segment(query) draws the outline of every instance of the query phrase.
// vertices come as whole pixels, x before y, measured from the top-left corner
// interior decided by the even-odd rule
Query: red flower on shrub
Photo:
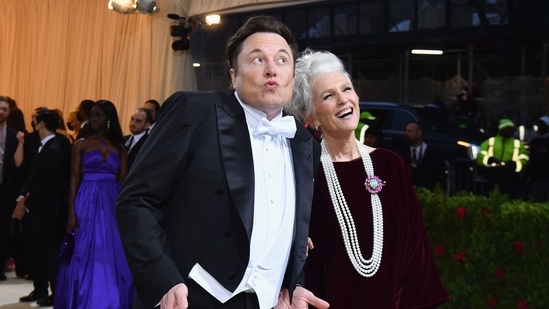
[[[444,246],[440,243],[437,243],[435,247],[435,251],[437,256],[440,257],[444,255],[445,254],[445,250]]]
[[[527,309],[528,307],[528,302],[526,300],[522,300],[518,302],[517,303],[517,309]]]
[[[466,213],[466,209],[463,207],[458,207],[456,210],[456,215],[458,219],[463,219],[465,217]]]
[[[492,307],[496,307],[500,304],[499,303],[498,299],[494,297],[490,297],[489,301],[489,305]]]
[[[486,216],[490,211],[491,210],[487,207],[483,207],[480,212],[481,212],[481,215]]]
[[[496,270],[496,276],[499,280],[503,280],[505,276],[505,272],[502,268]]]
[[[524,250],[524,246],[522,241],[516,241],[513,243],[514,251],[517,253],[522,253]]]
[[[466,253],[462,251],[458,252],[457,252],[454,257],[457,262],[463,262],[466,256]]]
[[[543,242],[540,240],[536,242],[535,247],[536,251],[542,250],[541,249],[543,245]]]

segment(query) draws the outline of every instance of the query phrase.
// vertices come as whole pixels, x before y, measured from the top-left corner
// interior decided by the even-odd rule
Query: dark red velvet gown
[[[398,155],[388,150],[377,149],[370,154],[374,165],[374,173],[387,183],[379,194],[382,203],[384,230],[381,266],[375,275],[369,278],[363,277],[353,268],[344,246],[341,230],[335,214],[322,167],[315,180],[315,190],[310,227],[310,235],[315,247],[309,253],[305,271],[307,288],[330,303],[330,309],[352,309],[433,308],[448,300],[449,296],[440,279],[432,255],[420,207],[412,183],[409,169]],[[370,259],[373,245],[373,230],[370,194],[364,187],[366,175],[361,158],[350,162],[334,162],[339,181],[349,207],[354,218],[360,245],[364,258]]]

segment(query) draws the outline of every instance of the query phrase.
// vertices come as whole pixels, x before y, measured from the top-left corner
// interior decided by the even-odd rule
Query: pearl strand
[[[371,258],[367,260],[363,258],[356,231],[354,220],[341,189],[333,163],[324,141],[321,142],[322,149],[321,160],[325,173],[329,190],[333,205],[342,233],[344,243],[347,253],[352,264],[356,271],[363,277],[372,277],[379,269],[382,257],[383,241],[383,215],[381,202],[377,194],[371,194],[371,199],[373,218],[373,248]],[[374,176],[374,171],[372,161],[365,147],[356,139],[357,148],[361,156],[365,170],[368,176]]]

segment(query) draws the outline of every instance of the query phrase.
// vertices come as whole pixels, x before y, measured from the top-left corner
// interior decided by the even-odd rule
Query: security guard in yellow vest
[[[498,185],[501,192],[509,195],[510,198],[518,198],[520,191],[520,174],[525,166],[529,158],[527,151],[524,145],[520,140],[513,137],[516,128],[510,119],[504,118],[499,122],[497,135],[488,139],[481,144],[481,148],[476,160],[479,165],[483,167],[488,181],[492,186]]]

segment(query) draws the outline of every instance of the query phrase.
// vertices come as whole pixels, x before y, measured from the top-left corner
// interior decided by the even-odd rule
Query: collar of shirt
[[[134,138],[133,144],[132,146],[136,144],[147,132],[146,130],[140,133],[136,134],[133,135]],[[132,135],[130,135],[130,139],[131,137]]]
[[[246,120],[250,134],[252,134],[262,118],[266,118],[267,114],[246,104],[242,102],[238,95],[236,91],[235,90],[234,94],[236,98],[244,110],[246,118]],[[282,110],[281,108],[279,115],[272,119],[273,120],[277,119],[282,117]]]
[[[41,146],[43,146],[51,139],[55,137],[55,134],[50,134],[52,135],[49,135],[41,139]]]

